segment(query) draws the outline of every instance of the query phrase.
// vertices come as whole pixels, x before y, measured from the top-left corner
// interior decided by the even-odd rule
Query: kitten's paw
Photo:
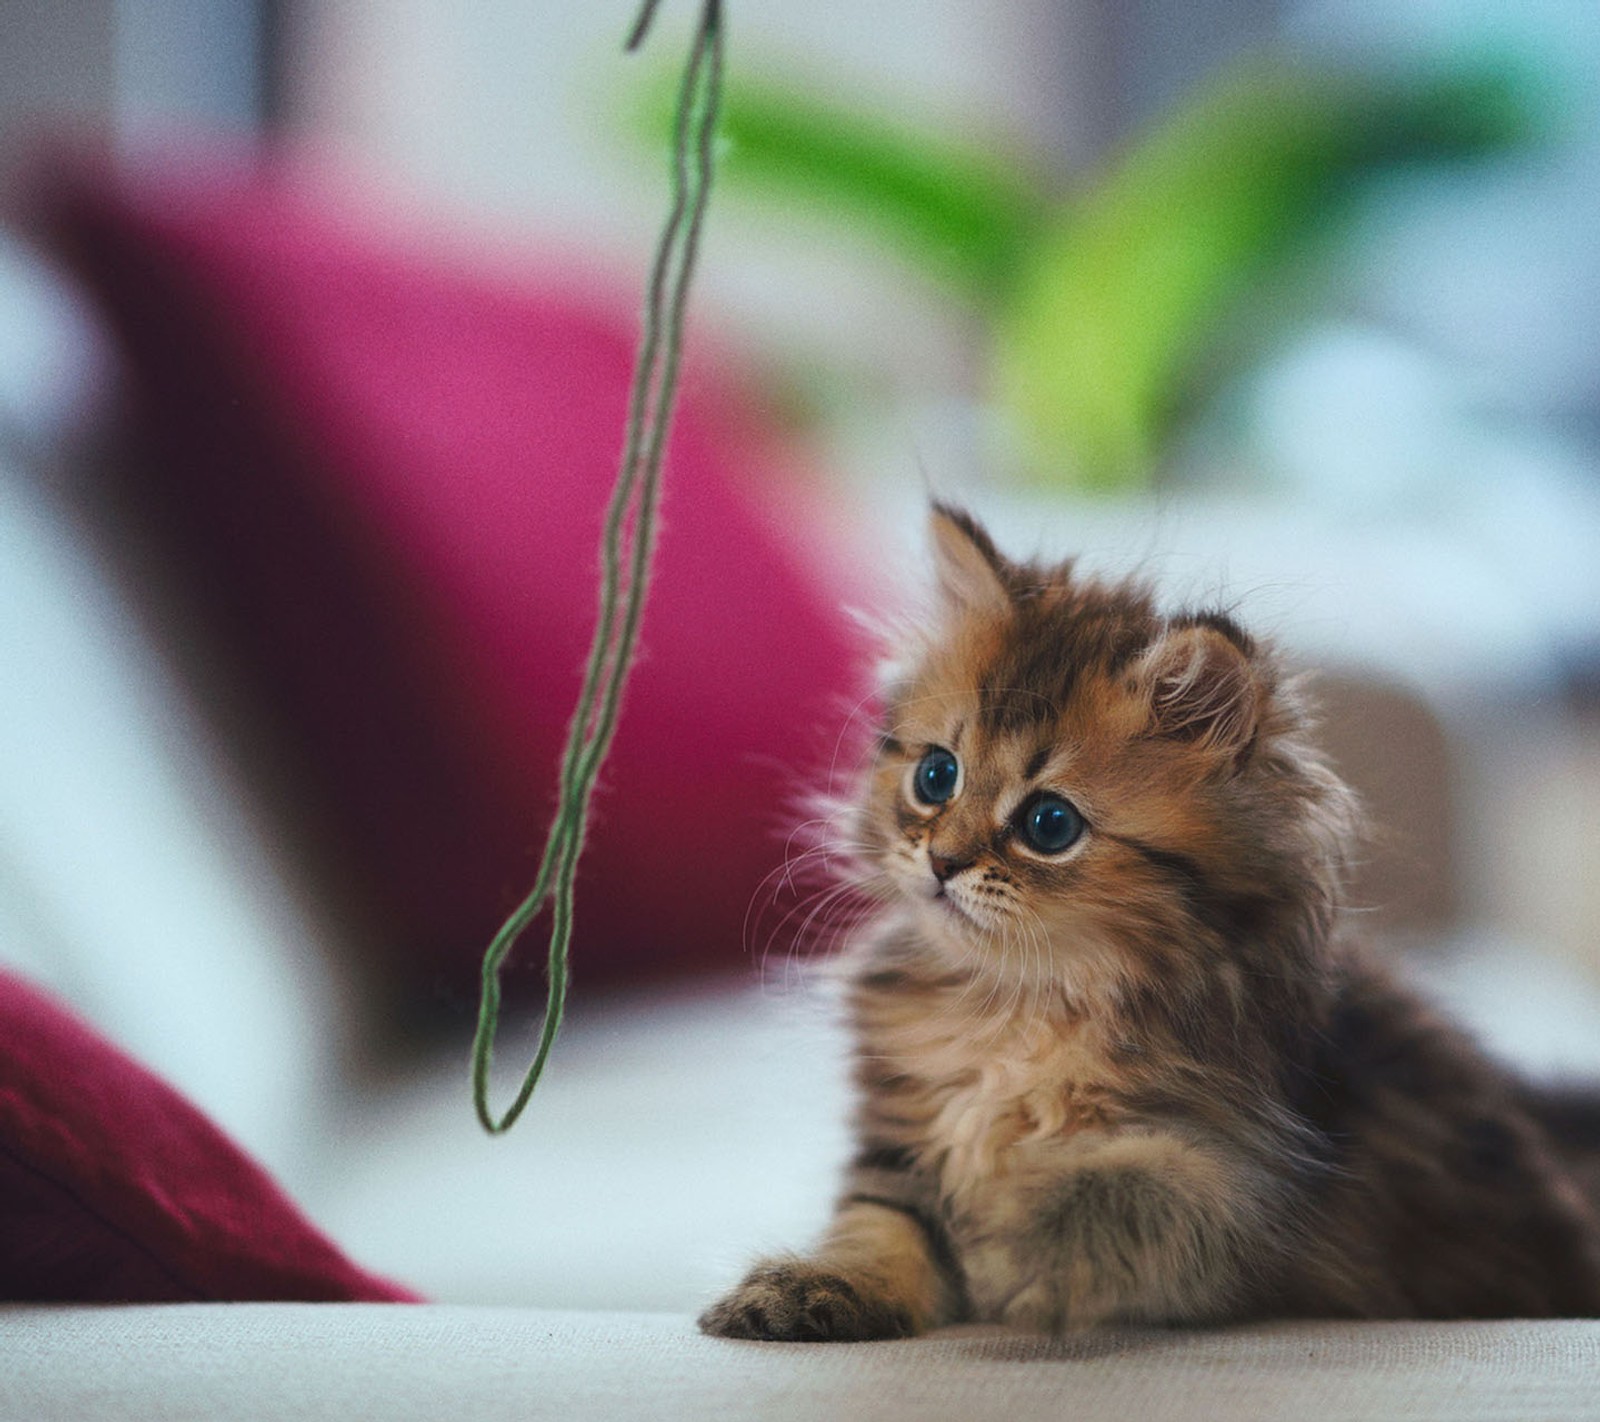
[[[801,1260],[767,1262],[754,1267],[738,1287],[703,1313],[697,1322],[705,1333],[725,1337],[779,1341],[854,1341],[905,1337],[915,1332],[908,1310],[876,1295],[870,1288],[816,1264]]]

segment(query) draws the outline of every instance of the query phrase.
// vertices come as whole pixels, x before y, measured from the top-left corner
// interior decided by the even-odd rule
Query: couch
[[[1146,1418],[1149,1422],[1315,1418],[1322,1422],[1523,1422],[1595,1417],[1600,1325],[1592,1322],[1432,1324],[1272,1324],[1201,1333],[1117,1331],[1061,1341],[966,1328],[898,1343],[820,1346],[743,1344],[700,1338],[681,1314],[517,1308],[237,1305],[3,1310],[8,1368],[0,1383],[0,1415],[32,1422],[266,1417],[292,1422],[326,1418],[623,1419],[909,1419],[942,1418],[1004,1422]]]

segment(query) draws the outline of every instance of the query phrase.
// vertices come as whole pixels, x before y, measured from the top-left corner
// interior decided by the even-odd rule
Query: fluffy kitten
[[[862,881],[887,902],[850,957],[848,1005],[855,1037],[859,1148],[830,1229],[812,1254],[762,1261],[699,1321],[711,1334],[785,1340],[879,1338],[967,1320],[1059,1331],[1108,1321],[1195,1322],[1290,1314],[1376,1318],[1600,1315],[1600,1216],[1547,1120],[1596,1134],[1596,1113],[1580,1101],[1542,1101],[1395,982],[1344,935],[1339,901],[1355,823],[1350,795],[1312,746],[1306,707],[1270,652],[1220,612],[1160,616],[1148,589],[1005,560],[970,516],[938,507],[932,516],[942,611],[894,685],[855,823]]]

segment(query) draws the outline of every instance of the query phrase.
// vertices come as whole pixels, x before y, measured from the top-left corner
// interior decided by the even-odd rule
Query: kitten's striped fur
[[[851,950],[848,999],[857,1051],[859,1149],[829,1233],[812,1254],[763,1261],[700,1321],[713,1334],[778,1339],[872,1338],[973,1319],[1055,1330],[1114,1320],[1195,1322],[1274,1314],[1441,1317],[1600,1315],[1600,1217],[1578,1182],[1584,1168],[1540,1122],[1600,1117],[1575,1102],[1544,1104],[1376,967],[1343,933],[1340,890],[1356,822],[1349,794],[1314,749],[1302,696],[1267,650],[1220,612],[1162,617],[1147,589],[1006,560],[970,516],[941,506],[932,517],[943,610],[891,689],[880,743],[856,812],[865,872],[893,886],[879,919]],[[1037,853],[1018,831],[1017,807],[1048,791],[1080,809],[1088,829],[1062,854]],[[954,753],[962,779],[947,803],[923,803],[911,782],[930,747]]]

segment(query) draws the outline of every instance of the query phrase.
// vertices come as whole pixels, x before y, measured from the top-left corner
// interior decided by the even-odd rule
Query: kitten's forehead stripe
[[[1115,678],[1156,639],[1158,624],[1149,595],[1133,587],[1090,586],[1069,588],[1061,596],[1039,598],[1016,607],[1016,624],[984,674],[980,711],[985,729],[995,734],[1015,734],[1060,714],[1086,679]]]

